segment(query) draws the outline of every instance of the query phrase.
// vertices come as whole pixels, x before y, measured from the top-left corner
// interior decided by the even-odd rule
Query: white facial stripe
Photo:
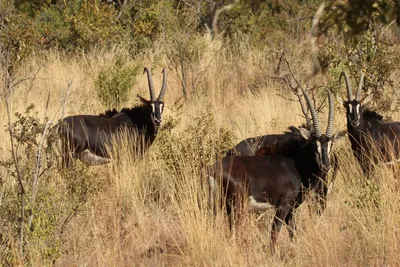
[[[329,157],[331,151],[332,141],[329,141],[327,145],[327,153]]]
[[[163,111],[163,104],[158,105],[160,106],[160,113],[164,112]]]
[[[154,103],[151,103],[152,111],[154,114],[155,112],[155,107]]]
[[[356,108],[357,112],[358,119],[360,119],[360,104],[357,104]]]
[[[348,109],[350,114],[352,114],[352,105],[351,104],[347,104],[349,105],[349,109]]]
[[[320,158],[322,158],[321,143],[318,141],[316,141],[317,148],[317,152],[318,152]]]

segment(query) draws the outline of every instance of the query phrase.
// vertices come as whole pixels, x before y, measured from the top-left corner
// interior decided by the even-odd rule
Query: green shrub
[[[53,151],[50,147],[46,148],[43,141],[43,135],[54,141],[55,132],[51,131],[47,135],[45,129],[47,125],[38,119],[38,113],[34,111],[34,105],[29,105],[24,113],[15,113],[16,120],[11,124],[11,132],[14,142],[15,159],[11,153],[6,153],[0,161],[0,168],[4,176],[0,177],[0,189],[2,199],[0,211],[0,262],[6,266],[22,265],[15,262],[23,261],[27,265],[36,259],[41,259],[43,265],[51,265],[61,254],[60,248],[64,230],[66,226],[102,186],[102,180],[97,176],[92,174],[90,169],[79,162],[71,169],[58,170],[51,156]],[[40,158],[38,152],[41,147],[41,151]]]
[[[320,27],[323,32],[326,32],[332,28],[336,29],[343,34],[351,36],[359,34],[362,34],[373,26],[380,24],[386,24],[395,19],[397,20],[397,24],[400,24],[400,3],[396,0],[354,0],[350,1],[330,1],[327,5],[321,22]]]
[[[217,128],[212,113],[203,113],[193,119],[193,123],[187,126],[187,128],[175,134],[173,131],[162,131],[157,139],[157,143],[164,144],[159,148],[160,154],[168,169],[175,173],[179,174],[188,168],[195,172],[199,172],[202,166],[210,165],[223,156],[227,150],[233,147],[235,138],[231,131],[223,128]]]
[[[37,36],[32,25],[32,22],[29,17],[23,14],[18,14],[10,3],[11,1],[2,1],[0,3],[0,67],[3,71],[2,76],[7,71],[10,76],[8,81],[4,80],[4,81],[12,83],[11,81],[14,77],[16,70],[22,63],[26,59],[32,54],[37,43]]]
[[[129,92],[136,82],[136,77],[139,71],[139,66],[131,66],[125,63],[125,61],[120,57],[119,57],[109,66],[104,67],[100,72],[95,82],[95,89],[99,98],[103,105],[107,108],[118,108],[122,105],[128,100]]]
[[[363,70],[366,74],[364,85],[364,89],[373,94],[374,98],[374,108],[384,112],[394,109],[395,103],[393,101],[394,86],[393,74],[397,71],[397,67],[400,62],[400,56],[396,52],[396,48],[384,45],[378,42],[372,30],[368,30],[362,34],[347,40],[344,42],[338,41],[328,44],[326,49],[319,50],[319,60],[322,70],[327,72],[333,77],[332,82],[329,86],[336,92],[345,95],[345,88],[338,83],[340,74],[344,70],[349,73],[354,90],[358,87],[358,80]]]
[[[63,3],[49,5],[38,10],[36,10],[34,19],[36,32],[41,36],[40,43],[45,48],[60,48],[68,52],[73,52],[78,49],[88,51],[94,48],[108,48],[124,39],[125,35],[124,28],[118,23],[116,10],[111,6],[99,1],[94,1],[90,3],[87,1],[69,1],[68,6]]]

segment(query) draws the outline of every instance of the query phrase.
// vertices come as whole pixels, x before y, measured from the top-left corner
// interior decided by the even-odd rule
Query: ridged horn
[[[303,94],[309,107],[312,116],[314,131],[315,129],[315,135],[316,137],[320,137],[322,134],[319,125],[317,114],[314,107],[312,102],[310,98],[306,92],[301,88]]]
[[[155,101],[156,100],[155,97],[154,89],[153,85],[151,72],[149,68],[147,67],[145,67],[143,73],[147,72],[148,83],[150,95],[150,99],[151,101]]]
[[[328,123],[325,135],[330,138],[332,137],[332,133],[334,118],[334,103],[332,95],[329,89],[327,89],[328,94],[329,108]]]
[[[362,89],[364,82],[364,76],[365,76],[364,72],[362,72],[359,83],[358,89],[356,95],[356,101],[360,101],[360,97]]]
[[[348,99],[348,101],[352,101],[353,99],[352,90],[349,80],[349,78],[346,72],[344,71],[342,71],[340,75],[340,77],[339,81],[340,83],[342,78],[344,75],[346,84]]]
[[[158,97],[159,102],[160,101],[163,101],[164,96],[167,86],[167,71],[165,67],[162,72],[163,72],[163,81],[160,93]]]

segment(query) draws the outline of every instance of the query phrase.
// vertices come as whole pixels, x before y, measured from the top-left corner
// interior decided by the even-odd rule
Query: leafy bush
[[[100,72],[95,82],[95,89],[99,98],[103,104],[107,108],[119,108],[122,104],[128,100],[129,92],[136,82],[136,77],[139,71],[139,66],[130,66],[126,64],[122,57],[119,57],[109,66],[104,67]]]
[[[112,6],[96,1],[91,2],[83,1],[69,1],[68,6],[62,3],[51,5],[36,11],[36,15],[34,19],[36,31],[41,35],[40,43],[46,48],[50,48],[54,47],[61,48],[66,51],[73,52],[77,49],[81,49],[87,51],[95,47],[109,47],[114,44],[119,42],[124,38],[125,32],[122,26],[118,24],[116,11]]]
[[[349,200],[345,201],[345,204],[349,205],[349,206],[358,210],[363,210],[369,214],[374,214],[374,219],[378,221],[382,219],[381,212],[382,199],[381,198],[381,188],[379,184],[376,180],[367,180],[362,182],[362,184],[358,190],[351,192],[349,196]]]
[[[163,159],[167,166],[167,168],[174,172],[179,174],[183,170],[188,168],[194,171],[200,171],[202,166],[213,164],[217,159],[222,157],[226,152],[229,149],[233,147],[235,138],[231,131],[223,128],[217,129],[212,113],[204,113],[193,119],[193,123],[189,125],[186,129],[175,134],[171,131],[162,131],[156,141],[163,144],[159,149]]]
[[[11,77],[14,75],[17,66],[21,64],[33,51],[37,42],[37,35],[33,27],[32,22],[25,14],[18,14],[9,1],[0,1],[0,65],[3,71],[7,71]]]
[[[393,110],[394,105],[392,92],[394,87],[393,74],[397,71],[397,67],[400,62],[400,56],[396,53],[395,48],[377,42],[376,37],[370,30],[353,38],[349,38],[346,42],[332,42],[327,44],[327,48],[319,50],[319,59],[322,70],[329,72],[333,78],[331,86],[337,93],[340,89],[345,90],[338,84],[340,73],[344,70],[348,72],[353,82],[353,88],[357,88],[355,81],[359,80],[362,70],[366,73],[364,88],[373,94],[374,98],[374,104],[376,108],[383,112]],[[344,91],[339,93],[344,95]]]
[[[320,25],[323,32],[327,32],[330,28],[335,28],[339,31],[351,36],[353,35],[362,34],[369,29],[375,24],[385,24],[390,22],[391,20],[396,19],[398,24],[400,24],[400,3],[396,0],[355,0],[351,1],[330,1],[330,2],[325,9],[326,11]]]
[[[95,180],[87,167],[82,164],[77,164],[74,168],[58,171],[50,156],[53,152],[51,147],[45,147],[44,137],[54,141],[53,131],[46,135],[49,125],[38,120],[38,114],[34,110],[34,105],[30,105],[24,113],[15,113],[16,119],[11,125],[11,133],[14,141],[13,146],[14,153],[7,153],[0,161],[0,169],[4,175],[0,180],[1,204],[0,213],[0,262],[7,266],[22,265],[39,258],[47,264],[54,263],[61,253],[60,248],[62,235],[66,226],[88,200],[99,188],[99,176]]]

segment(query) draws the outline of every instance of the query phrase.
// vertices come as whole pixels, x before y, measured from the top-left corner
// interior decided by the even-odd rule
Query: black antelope
[[[293,136],[286,141],[285,148],[285,156],[274,155],[262,156],[226,156],[208,168],[208,177],[211,195],[220,183],[227,211],[232,227],[232,208],[238,204],[239,198],[244,196],[248,197],[250,206],[257,210],[263,210],[271,204],[276,209],[275,218],[272,225],[271,242],[271,247],[273,251],[283,221],[289,225],[289,231],[291,238],[295,229],[295,222],[292,214],[294,209],[303,202],[304,188],[313,190],[319,195],[323,205],[325,204],[325,198],[327,191],[326,176],[331,167],[330,156],[333,142],[340,138],[338,134],[332,135],[334,117],[333,100],[331,94],[328,90],[329,106],[328,124],[325,134],[321,132],[316,112],[308,95],[304,92],[312,117],[313,125],[312,133],[305,128],[300,128]]]
[[[143,152],[152,144],[155,138],[162,121],[162,115],[164,107],[164,96],[167,86],[167,74],[166,69],[163,69],[163,80],[159,96],[156,99],[153,85],[151,72],[146,66],[144,70],[147,74],[150,97],[150,101],[138,96],[143,104],[132,108],[124,108],[120,111],[115,110],[108,110],[104,114],[96,115],[78,115],[66,117],[59,123],[58,131],[61,137],[62,153],[62,157],[64,166],[69,166],[72,159],[79,159],[89,165],[103,164],[109,162],[109,155],[107,151],[107,147],[111,149],[113,136],[118,134],[125,130],[128,134],[133,136],[133,146]]]
[[[360,99],[362,89],[364,82],[364,73],[361,74],[358,89],[354,98],[349,78],[346,72],[341,72],[340,81],[344,76],[347,89],[347,101],[343,99],[343,104],[346,109],[347,127],[353,153],[361,166],[362,170],[365,175],[369,176],[372,166],[380,160],[387,163],[398,159],[400,155],[400,123],[387,121],[382,120],[382,116],[376,112],[365,107],[365,104],[369,101],[367,97]]]

